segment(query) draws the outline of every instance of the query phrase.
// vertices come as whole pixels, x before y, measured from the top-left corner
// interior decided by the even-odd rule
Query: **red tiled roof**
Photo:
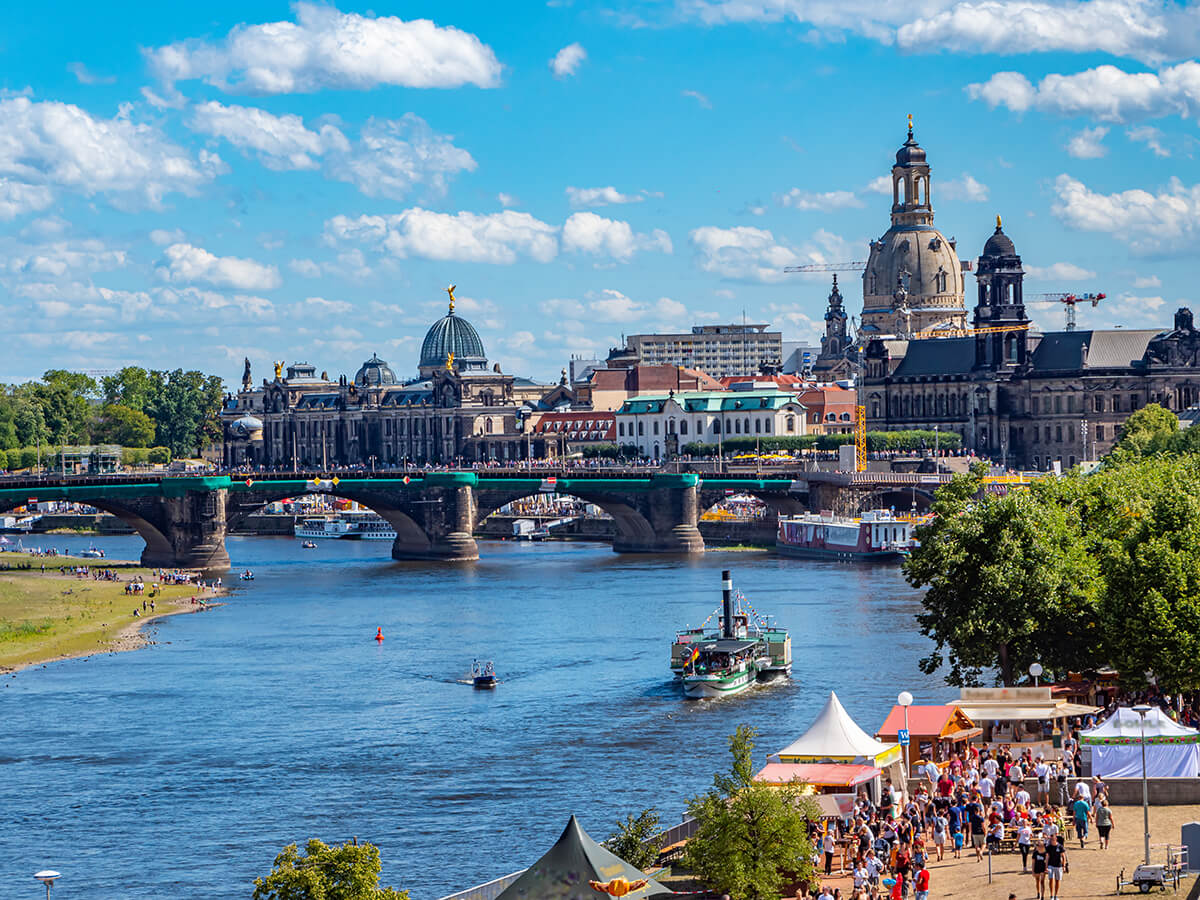
[[[591,412],[555,412],[542,414],[535,427],[535,433],[540,434],[565,435],[569,441],[614,441],[616,434],[615,418],[613,412],[593,411]]]

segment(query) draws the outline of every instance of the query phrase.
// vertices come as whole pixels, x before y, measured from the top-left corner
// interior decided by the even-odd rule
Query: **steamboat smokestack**
[[[731,574],[730,570],[722,570],[723,612],[723,629],[722,633],[724,638],[734,638],[734,612],[732,586]]]

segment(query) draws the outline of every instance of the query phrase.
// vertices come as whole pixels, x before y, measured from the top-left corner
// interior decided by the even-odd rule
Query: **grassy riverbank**
[[[164,616],[197,611],[202,608],[191,603],[191,597],[203,597],[211,603],[214,594],[188,585],[161,585],[153,598],[157,610],[135,618],[131,613],[150,597],[150,585],[155,582],[153,571],[132,563],[109,560],[83,560],[63,557],[35,558],[25,554],[5,553],[0,556],[0,564],[31,564],[32,570],[0,570],[0,671],[10,671],[49,661],[98,653],[136,649],[149,643],[141,633],[142,626]],[[59,567],[83,565],[117,569],[121,581],[100,581],[60,573]],[[148,586],[144,595],[125,595],[124,585],[139,574]]]

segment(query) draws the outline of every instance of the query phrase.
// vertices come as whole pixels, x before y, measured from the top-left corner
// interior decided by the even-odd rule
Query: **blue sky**
[[[932,165],[936,225],[974,259],[1000,213],[1028,269],[1027,291],[1104,291],[1109,300],[1080,310],[1081,327],[1166,327],[1176,306],[1192,303],[1200,204],[1196,127],[1200,114],[1200,5],[1148,0],[936,0],[888,5],[852,0],[619,0],[615,2],[315,4],[300,3],[123,4],[118,8],[48,0],[11,14],[0,44],[0,292],[9,339],[0,379],[37,377],[45,368],[197,367],[237,380],[243,355],[265,376],[271,360],[308,360],[333,376],[378,351],[399,373],[415,372],[420,338],[445,306],[445,285],[458,284],[459,310],[480,329],[490,358],[512,372],[551,380],[571,355],[604,355],[624,334],[741,318],[774,323],[788,339],[816,339],[829,276],[783,275],[783,265],[865,259],[867,242],[887,230],[890,198],[880,191],[910,112]],[[1061,328],[1062,311],[1047,304],[1031,309],[1042,328]],[[861,309],[861,279],[841,275],[850,310]]]

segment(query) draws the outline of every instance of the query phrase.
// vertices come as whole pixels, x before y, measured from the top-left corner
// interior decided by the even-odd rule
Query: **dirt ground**
[[[1064,900],[1090,900],[1115,896],[1117,875],[1124,866],[1128,878],[1136,865],[1143,861],[1144,848],[1142,807],[1113,807],[1114,823],[1109,849],[1100,851],[1093,826],[1086,847],[1081,851],[1077,840],[1067,842],[1070,871],[1064,877],[1059,895]],[[964,849],[962,860],[952,860],[948,850],[944,861],[930,863],[931,898],[961,898],[969,900],[1007,900],[1011,891],[1021,900],[1032,900],[1036,895],[1032,875],[1022,874],[1019,853],[1007,853],[995,856],[992,861],[992,880],[989,885],[987,860],[976,862],[973,854]],[[1185,806],[1159,806],[1150,808],[1151,862],[1164,862],[1167,842],[1178,847],[1181,825],[1200,820],[1200,805]],[[1191,877],[1182,880],[1178,894],[1168,889],[1167,897],[1186,897],[1196,879]],[[849,879],[829,879],[826,883],[841,887],[846,896]],[[1125,887],[1124,894],[1138,894],[1135,888]],[[1147,896],[1164,896],[1157,889]]]

